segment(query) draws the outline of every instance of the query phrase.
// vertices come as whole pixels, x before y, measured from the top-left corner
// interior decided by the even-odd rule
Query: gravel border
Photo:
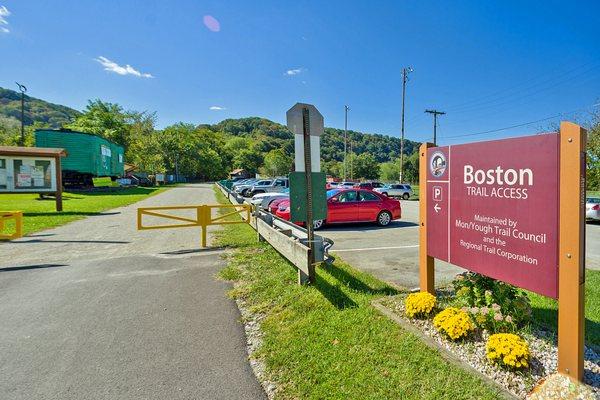
[[[485,356],[485,344],[489,335],[486,331],[473,334],[471,338],[464,341],[452,342],[444,338],[435,328],[430,319],[410,319],[405,316],[404,295],[380,299],[379,304],[386,308],[405,323],[417,328],[419,332],[434,340],[436,345],[449,351],[463,362],[491,379],[513,395],[519,398],[525,398],[539,382],[556,372],[557,366],[557,351],[555,334],[547,331],[538,329],[530,333],[518,332],[528,343],[531,353],[530,368],[527,372],[510,372],[488,363]],[[590,385],[596,397],[600,399],[600,356],[592,349],[586,346],[584,355],[585,383]]]
[[[266,365],[263,359],[255,355],[262,344],[264,335],[260,328],[261,323],[265,316],[260,314],[251,312],[246,304],[245,300],[239,298],[235,299],[238,308],[242,316],[242,321],[246,336],[246,349],[251,367],[257,379],[263,388],[267,396],[270,400],[274,399],[277,388],[277,384],[271,381],[267,378]]]

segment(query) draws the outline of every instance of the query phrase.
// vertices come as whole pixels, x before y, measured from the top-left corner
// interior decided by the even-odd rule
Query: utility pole
[[[353,144],[351,139],[349,143],[350,149],[350,179],[352,182],[353,178]]]
[[[437,145],[437,116],[440,115],[444,115],[447,113],[435,110],[425,110],[425,112],[433,115],[433,123],[434,121],[433,130],[433,141],[434,145]]]
[[[405,99],[406,85],[408,78],[409,73],[413,72],[412,67],[404,67],[402,71],[403,80],[402,97],[402,102],[401,125],[401,135],[400,156],[399,183],[403,183],[403,166],[404,144],[404,138],[405,130],[404,126],[405,116]]]
[[[15,82],[19,88],[19,89],[21,93],[21,140],[20,144],[21,146],[25,146],[25,142],[24,123],[24,96],[27,89],[24,85],[20,84],[17,82]]]
[[[343,171],[343,181],[346,181],[347,175],[347,131],[348,115],[349,107],[350,106],[346,105],[344,106],[345,110],[345,118],[344,139],[344,152]]]

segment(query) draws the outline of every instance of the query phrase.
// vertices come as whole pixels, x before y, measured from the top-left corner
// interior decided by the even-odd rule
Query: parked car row
[[[280,192],[285,189],[289,188],[289,180],[285,177],[279,177],[277,178],[262,179],[254,178],[238,181],[233,183],[232,188],[233,191],[245,197],[251,197],[256,194],[265,193],[273,193]]]
[[[327,183],[327,219],[314,221],[315,228],[320,230],[324,225],[332,224],[366,222],[374,222],[381,226],[388,226],[392,221],[401,218],[401,204],[394,197],[409,199],[413,192],[409,184],[384,184],[380,182],[349,182]],[[251,197],[250,203],[283,219],[290,220],[289,180],[283,177],[263,179],[240,179],[233,183],[232,191],[245,197]]]
[[[413,195],[412,187],[408,184],[386,184],[375,181],[370,182],[344,182],[336,183],[334,182],[328,183],[327,189],[342,188],[350,188],[369,189],[389,197],[398,197],[407,200]]]

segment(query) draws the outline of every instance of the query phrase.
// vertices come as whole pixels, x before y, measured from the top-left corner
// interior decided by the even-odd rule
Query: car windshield
[[[596,204],[600,204],[600,198],[587,198],[587,203]]]

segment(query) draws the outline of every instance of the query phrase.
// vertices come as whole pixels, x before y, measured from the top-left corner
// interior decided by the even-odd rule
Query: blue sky
[[[432,120],[423,110],[433,107],[448,113],[440,118],[439,143],[443,144],[521,135],[549,129],[560,119],[586,119],[596,103],[600,103],[600,2],[596,1],[451,1],[171,1],[145,0],[97,1],[88,0],[72,1],[0,0],[0,86],[15,89],[14,80],[26,84],[32,96],[80,109],[93,98],[119,103],[128,109],[157,111],[161,128],[174,122],[213,123],[229,117],[260,116],[284,123],[286,110],[297,101],[314,103],[322,112],[327,126],[344,128],[344,103],[350,106],[349,129],[400,136],[401,70],[405,65],[414,67],[407,89],[406,137],[418,141],[431,140]],[[532,124],[482,135],[455,137],[541,120]]]

